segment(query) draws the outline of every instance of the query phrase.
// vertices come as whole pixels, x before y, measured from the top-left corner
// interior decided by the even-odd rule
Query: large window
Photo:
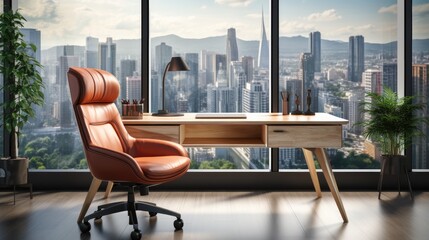
[[[243,1],[197,0],[150,0],[149,5],[150,12],[149,29],[151,58],[150,91],[150,112],[156,112],[162,108],[162,90],[165,91],[165,109],[171,112],[214,112],[218,113],[233,112],[268,112],[270,108],[270,49],[269,42],[271,30],[270,15],[270,0]],[[270,169],[269,148],[188,148],[192,162],[191,169]],[[170,60],[172,56],[181,56],[190,67],[190,71],[186,72],[169,73],[166,78],[165,89],[162,89],[162,78],[165,67]]]
[[[312,111],[329,113],[349,120],[350,124],[344,127],[344,148],[328,150],[334,168],[352,169],[379,168],[379,152],[373,144],[362,137],[360,128],[354,124],[362,119],[358,106],[366,91],[380,91],[387,86],[397,91],[397,66],[397,0],[304,1],[280,0],[278,9],[271,9],[271,0],[236,1],[222,0],[149,0],[149,14],[142,15],[142,1],[70,1],[18,0],[18,6],[28,21],[23,32],[28,40],[38,47],[37,56],[43,65],[42,74],[45,84],[45,105],[37,110],[37,116],[25,127],[20,143],[20,154],[30,157],[32,169],[78,169],[87,167],[69,100],[66,72],[70,66],[78,66],[102,68],[116,75],[121,85],[121,98],[138,99],[142,97],[141,84],[148,83],[149,112],[157,112],[161,107],[161,92],[165,91],[165,108],[171,112],[269,112],[273,104],[271,100],[271,86],[278,86],[279,91],[288,90],[293,104],[295,94],[299,96],[302,109],[306,108],[306,90],[311,89]],[[189,148],[193,169],[254,169],[267,170],[271,168],[270,148]],[[428,0],[413,0],[413,93],[428,99],[427,86],[429,55],[427,20]],[[271,11],[279,11],[279,53],[279,82],[271,80]],[[307,168],[300,149],[279,149],[279,165],[281,169]],[[418,138],[412,152],[414,168],[428,168],[427,156],[428,140]],[[172,56],[181,56],[189,66],[191,71],[167,73],[165,89],[161,89],[161,81],[164,68]],[[149,35],[149,63],[141,58],[141,37]],[[149,29],[141,28],[142,17],[149,20]],[[142,72],[141,67],[149,65],[149,71]],[[288,109],[295,110],[291,103]]]
[[[418,96],[418,99],[428,103],[429,97],[429,30],[428,26],[429,18],[429,0],[413,0],[412,13],[412,83],[411,81],[412,88],[412,94]],[[412,149],[413,163],[413,168],[420,169],[429,169],[429,127],[422,125],[421,128],[426,135],[426,137],[415,139]],[[428,104],[421,114],[428,117],[429,111],[429,106]]]
[[[38,46],[36,56],[43,66],[42,75],[45,85],[45,105],[37,110],[37,116],[26,125],[20,143],[20,154],[30,158],[30,169],[76,169],[87,168],[86,162],[71,106],[67,80],[67,72],[69,67],[76,66],[101,68],[115,74],[123,87],[127,82],[136,81],[141,82],[140,62],[141,58],[141,0],[125,1],[70,1],[64,0],[47,2],[42,0],[19,0],[18,7],[28,21],[23,32],[27,40]],[[140,93],[136,96],[127,95],[127,89],[122,87],[121,98],[135,98],[140,99]]]
[[[294,103],[297,97],[301,105],[301,110],[307,111],[307,96],[309,90],[312,98],[311,103],[311,110],[315,112],[324,112],[350,120],[349,124],[343,127],[344,148],[338,149],[328,149],[328,153],[332,161],[333,168],[352,169],[379,168],[379,150],[362,136],[362,129],[354,124],[363,120],[359,103],[364,97],[365,92],[381,92],[384,86],[397,91],[397,50],[396,46],[397,34],[397,0],[382,0],[378,1],[364,0],[337,1],[333,0],[321,1],[317,0],[301,1],[280,1],[279,38],[280,51],[279,84],[279,91],[289,91],[291,98],[289,107],[293,112],[296,108]],[[301,149],[280,149],[279,157],[281,169],[298,168],[307,168]]]

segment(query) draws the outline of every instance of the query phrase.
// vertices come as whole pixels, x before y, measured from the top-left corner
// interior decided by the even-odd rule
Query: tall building
[[[35,52],[31,51],[31,55],[40,62],[41,62],[41,33],[39,30],[30,28],[21,28],[20,30],[23,35],[23,40],[28,44],[34,44],[36,47],[37,48]]]
[[[262,16],[261,33],[261,37],[259,42],[258,57],[258,68],[262,68],[267,69],[269,68],[269,47],[266,33],[265,29],[264,18],[263,9],[262,12]]]
[[[21,28],[20,30],[23,35],[23,40],[28,44],[32,44],[36,47],[36,51],[32,51],[32,49],[28,48],[27,52],[39,62],[41,63],[41,33],[40,31],[36,29],[26,28]],[[39,125],[43,123],[44,119],[43,114],[46,110],[42,110],[44,106],[39,106],[35,105],[33,107],[35,111],[35,117],[28,120],[33,124],[38,125]],[[49,93],[47,88],[43,88],[42,91],[43,91],[45,96]],[[43,74],[42,69],[38,68],[37,68],[39,73]],[[44,84],[47,85],[45,78],[44,80]]]
[[[369,93],[373,93],[382,94],[383,90],[382,75],[380,70],[377,70],[369,69],[362,73],[362,80],[365,88],[365,92]]]
[[[429,168],[429,153],[428,151],[429,147],[429,143],[428,139],[429,135],[429,127],[423,123],[420,127],[420,130],[424,133],[426,137],[415,138],[412,145],[412,158],[413,168],[421,169],[425,169]],[[412,78],[413,94],[426,101],[429,99],[429,64],[413,64],[412,69]],[[429,113],[429,106],[426,104],[425,108],[417,113],[419,117],[427,117]]]
[[[383,63],[382,68],[383,88],[387,87],[391,89],[393,91],[397,93],[397,63]]]
[[[116,43],[113,43],[112,37],[108,37],[105,43],[99,43],[98,56],[98,62],[99,68],[111,73],[116,76]]]
[[[141,96],[141,76],[137,75],[135,71],[134,75],[128,76],[126,78],[126,83],[125,87],[126,91],[126,95],[124,95],[124,98],[132,100],[133,99],[140,100]]]
[[[261,82],[257,81],[253,81],[249,83],[246,83],[246,87],[242,90],[243,92],[242,110],[249,113],[256,112],[268,112],[269,110],[269,95],[266,89],[264,89],[263,85]]]
[[[69,128],[75,125],[74,124],[71,106],[72,106],[68,84],[67,77],[67,73],[70,67],[80,67],[79,62],[79,58],[76,56],[61,56],[59,59],[59,72],[60,96],[60,103],[59,105],[60,109],[59,114],[60,112],[60,128]]]
[[[365,59],[364,52],[364,37],[360,35],[356,36],[350,36],[349,38],[349,42],[348,65],[348,80],[354,82],[359,82],[359,84],[362,80],[362,74],[364,71],[364,57]]]
[[[189,71],[186,71],[186,78],[182,80],[181,80],[184,86],[179,90],[181,90],[185,92],[189,97],[187,99],[187,103],[191,109],[189,110],[192,112],[198,112],[200,111],[198,102],[200,98],[199,97],[199,91],[198,93],[199,85],[199,66],[198,68],[199,62],[198,53],[186,53],[185,56],[185,61],[189,67]],[[180,98],[183,99],[184,97]],[[184,111],[179,111],[182,112]]]
[[[246,82],[249,82],[253,80],[254,62],[254,58],[250,56],[242,56],[241,59],[243,70],[246,76]]]
[[[85,56],[85,66],[89,68],[97,68],[98,66],[98,51],[99,39],[97,38],[92,37],[88,36],[86,39]]]
[[[151,110],[152,112],[156,112],[160,109],[162,108],[161,103],[161,99],[162,95],[161,92],[163,72],[164,72],[166,65],[170,62],[172,55],[172,47],[162,42],[161,44],[155,47],[155,70],[157,73],[158,78],[152,79],[151,84]]]
[[[300,92],[301,102],[301,110],[306,110],[307,98],[306,99],[308,89],[312,90],[313,95],[314,93],[313,88],[314,84],[314,58],[312,54],[310,53],[302,53],[300,57],[300,70],[299,74],[302,81],[303,86],[302,88],[302,92]],[[312,107],[313,106],[317,104],[312,103]],[[313,109],[310,110],[314,111]]]
[[[321,35],[319,31],[315,31],[317,32],[311,32],[309,35],[309,48],[310,52],[313,56],[314,64],[314,71],[317,72],[321,72]]]
[[[238,49],[236,35],[236,29],[234,28],[230,28],[227,30],[226,49],[226,61],[228,81],[230,86],[231,86],[231,72],[230,65],[232,61],[238,61]]]
[[[136,69],[137,62],[136,60],[126,59],[122,59],[120,62],[120,75],[119,79],[120,85],[120,94],[119,98],[122,99],[129,99],[127,96],[127,77],[131,77],[133,76]],[[139,99],[140,97],[136,98]]]

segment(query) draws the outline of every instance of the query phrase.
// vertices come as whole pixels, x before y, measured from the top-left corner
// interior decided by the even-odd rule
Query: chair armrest
[[[86,151],[88,163],[90,169],[93,176],[101,180],[115,181],[144,182],[144,184],[147,180],[144,176],[144,174],[140,167],[134,159],[128,154],[111,150],[111,149],[104,148],[96,146],[90,146],[90,148]]]
[[[156,139],[142,138],[136,138],[130,150],[129,154],[134,157],[139,157],[148,156],[146,157],[155,156],[168,156],[166,155],[175,156],[183,156],[188,157],[188,154],[184,147],[179,144],[169,141]]]

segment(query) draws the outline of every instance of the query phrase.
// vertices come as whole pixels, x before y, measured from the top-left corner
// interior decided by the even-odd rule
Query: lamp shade
[[[188,66],[183,60],[181,57],[172,57],[170,63],[169,68],[168,66],[168,71],[186,71],[190,70]]]

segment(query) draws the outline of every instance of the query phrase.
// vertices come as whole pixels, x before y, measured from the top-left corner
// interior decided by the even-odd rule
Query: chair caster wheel
[[[89,222],[81,222],[83,223],[78,223],[79,228],[82,233],[86,233],[90,231],[91,230],[91,226]]]
[[[178,219],[174,221],[174,226],[176,230],[182,230],[182,229],[184,225],[184,223],[182,219],[178,218]]]
[[[140,240],[142,236],[141,232],[138,230],[134,230],[130,235],[132,240]]]
[[[157,215],[157,212],[149,212],[150,217],[153,217]]]

